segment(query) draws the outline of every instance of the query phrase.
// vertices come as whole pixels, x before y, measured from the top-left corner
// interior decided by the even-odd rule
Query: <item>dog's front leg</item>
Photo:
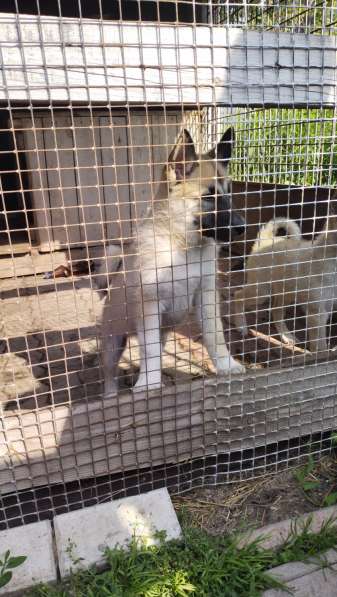
[[[145,301],[143,305],[143,320],[138,323],[137,327],[137,331],[140,353],[140,374],[134,389],[136,391],[160,388],[161,386],[161,343],[160,324],[161,322],[159,301]]]
[[[276,328],[278,333],[281,337],[282,342],[290,346],[295,346],[297,343],[297,339],[295,333],[291,332],[285,322],[286,310],[283,299],[283,295],[278,295],[273,297],[272,304],[272,317]]]
[[[245,288],[240,290],[236,291],[232,304],[233,318],[234,324],[237,330],[240,331],[243,337],[248,336],[248,329],[245,312]]]
[[[110,397],[116,395],[118,386],[117,384],[118,366],[119,361],[125,347],[127,337],[126,333],[123,334],[121,329],[116,329],[118,326],[115,318],[113,306],[112,307],[108,299],[103,310],[102,331],[102,354],[104,374],[104,397]]]
[[[328,350],[326,334],[326,327],[329,319],[330,313],[322,309],[322,305],[317,301],[314,300],[307,305],[307,324],[309,340],[309,347],[311,352],[316,352],[323,353]]]
[[[225,342],[221,317],[220,316],[220,298],[219,293],[215,287],[214,276],[203,277],[203,288],[198,292],[197,301],[197,314],[202,326],[203,339],[212,360],[219,375],[237,374],[241,374],[245,372],[245,368],[231,356]]]

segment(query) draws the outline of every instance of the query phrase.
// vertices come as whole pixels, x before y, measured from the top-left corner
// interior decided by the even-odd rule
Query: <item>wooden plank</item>
[[[42,115],[37,117],[15,118],[14,123],[18,145],[23,150],[27,169],[24,174],[28,181],[28,188],[32,198],[34,225],[33,231],[39,243],[39,250],[48,252],[80,242],[82,238],[78,205],[78,192],[76,176],[73,131],[71,127],[72,123],[69,115],[57,112],[53,120],[50,115]]]
[[[38,244],[48,246],[50,251],[57,247],[54,246],[51,228],[51,218],[49,194],[49,188],[47,179],[46,158],[43,131],[43,120],[39,117],[34,117],[20,118],[16,117],[14,120],[14,127],[16,140],[19,150],[25,150],[26,171],[23,176],[27,181],[28,185],[28,190],[32,197],[32,202],[34,222],[32,233]]]
[[[125,103],[169,104],[274,105],[334,106],[336,102],[336,37],[265,31],[249,31],[234,27],[156,25],[148,23],[125,23],[15,14],[2,14],[0,29],[2,70],[0,78],[0,100],[112,102],[120,106]]]
[[[128,139],[130,162],[130,191],[132,194],[132,218],[139,223],[146,213],[148,207],[155,195],[155,188],[153,184],[153,178],[152,145],[154,141],[151,131],[151,118],[148,112],[140,112],[132,110],[130,113],[130,126],[127,131]]]
[[[99,191],[99,178],[98,169],[100,158],[99,150],[96,150],[96,138],[95,131],[96,119],[88,114],[88,116],[74,116],[74,157],[77,182],[77,198],[79,210],[79,215],[78,222],[81,238],[83,242],[94,241],[97,245],[103,237],[103,226],[100,208]]]
[[[45,115],[42,119],[44,145],[46,169],[47,185],[49,196],[49,206],[51,222],[51,235],[55,244],[66,246],[77,244],[82,238],[81,222],[79,204],[79,193],[76,167],[77,141],[74,137],[76,133],[72,127],[72,120],[69,114],[57,113],[52,117]]]
[[[35,219],[41,244],[39,248],[46,252],[64,247],[101,244],[103,239],[110,240],[119,239],[123,233],[124,237],[130,236],[131,230],[129,187],[129,169],[126,115],[109,117],[106,109],[105,116],[85,116],[81,112],[74,115],[72,120],[66,112],[56,112],[53,118],[45,114],[33,120],[38,128],[35,135],[32,129],[31,118],[15,120],[19,130],[17,135],[20,140],[20,148],[26,151],[25,155],[27,166],[28,185],[32,196]]]
[[[27,254],[23,256],[17,256],[14,258],[4,258],[0,260],[0,279],[13,278],[21,276],[30,276],[36,274],[45,273],[53,270],[60,265],[67,265],[67,258],[65,253],[61,252],[55,252],[57,253],[43,254]]]
[[[72,289],[76,283],[80,282],[82,278],[78,276],[74,276],[45,279],[42,275],[42,271],[41,274],[29,275],[21,276],[17,278],[8,278],[0,279],[0,290],[2,299],[10,298],[20,296],[27,296],[39,294]]]
[[[6,256],[17,254],[25,254],[29,252],[30,252],[31,248],[32,248],[29,242],[14,243],[13,241],[13,244],[7,244],[1,245],[0,243],[0,255],[8,255]],[[34,243],[33,248],[38,249],[38,248]]]
[[[103,197],[103,215],[105,227],[105,237],[108,242],[112,242],[117,241],[121,238],[129,238],[132,232],[131,217],[130,192],[129,188],[130,184],[130,179],[128,149],[129,143],[127,135],[127,120],[126,116],[122,117],[113,116],[112,118],[103,116],[98,119],[97,126],[99,126],[99,144],[101,148],[100,163],[101,182]]]
[[[12,414],[4,413],[0,435],[1,456],[0,471],[0,486],[3,493],[40,485],[74,480],[104,474],[180,462],[207,455],[252,448],[313,433],[335,429],[337,425],[337,361],[299,368],[248,372],[243,378],[230,380],[215,378],[163,388],[161,393],[155,392],[134,394],[127,392],[106,400],[99,399]]]
[[[128,129],[128,143],[131,169],[130,174],[131,187],[133,191],[133,218],[139,222],[145,214],[148,207],[156,196],[161,178],[163,168],[167,160],[169,148],[173,145],[182,124],[181,112],[167,112],[163,110],[157,110],[146,112],[131,111],[130,113],[130,125]]]
[[[167,163],[168,154],[176,139],[179,132],[183,125],[183,118],[181,113],[177,112],[173,113],[169,112],[151,112],[151,127],[150,131],[151,137],[152,167],[153,171],[154,193],[156,194],[161,178],[164,165]]]

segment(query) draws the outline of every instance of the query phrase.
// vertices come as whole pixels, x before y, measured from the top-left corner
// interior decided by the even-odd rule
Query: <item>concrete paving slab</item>
[[[333,564],[331,567],[318,570],[309,574],[300,577],[286,584],[294,597],[336,597],[337,593],[337,564]],[[272,589],[263,593],[262,597],[289,597],[289,591]]]
[[[2,558],[6,551],[10,550],[12,556],[27,556],[26,560],[20,567],[13,569],[13,576],[10,582],[0,589],[0,595],[10,595],[16,593],[21,594],[22,591],[36,584],[40,583],[55,582],[57,577],[53,546],[52,528],[49,521],[43,521],[31,524],[6,530],[0,532],[0,558]]]
[[[337,523],[337,506],[333,506],[324,508],[302,516],[295,519],[287,519],[249,532],[244,535],[240,542],[241,545],[249,543],[255,540],[259,537],[263,537],[262,544],[264,548],[274,549],[283,543],[289,534],[294,524],[299,528],[309,519],[312,518],[311,528],[312,532],[317,532],[321,529],[322,525],[330,519],[336,519],[336,525]],[[337,589],[336,591],[336,597],[337,597]]]
[[[80,567],[86,568],[94,564],[101,567],[104,563],[104,551],[106,547],[126,546],[134,536],[143,538],[147,544],[153,544],[157,541],[156,532],[166,530],[166,539],[180,538],[181,529],[169,495],[167,489],[159,489],[142,495],[126,498],[60,515],[55,517],[54,523],[57,551],[61,576],[66,577],[75,568],[74,561],[80,558]]]
[[[314,557],[306,562],[291,562],[277,567],[272,570],[273,575],[283,582],[288,582],[321,569],[322,567],[322,560],[329,566],[337,563],[337,553],[335,549],[330,549],[318,558]]]

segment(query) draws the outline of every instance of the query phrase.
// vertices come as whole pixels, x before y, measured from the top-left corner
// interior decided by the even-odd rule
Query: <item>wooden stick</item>
[[[309,355],[313,353],[305,349],[300,348],[295,345],[287,344],[273,337],[274,336],[267,335],[252,329],[249,329],[249,334],[254,337],[260,338],[266,342],[275,346],[286,349],[293,353],[298,352],[296,353],[307,354]]]

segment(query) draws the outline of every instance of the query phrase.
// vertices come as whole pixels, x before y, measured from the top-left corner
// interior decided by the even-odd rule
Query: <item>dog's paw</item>
[[[246,371],[246,370],[245,366],[241,363],[235,360],[233,360],[233,363],[230,369],[229,373],[232,375],[243,375]]]
[[[112,398],[113,397],[117,396],[118,392],[117,386],[115,385],[109,385],[104,387],[104,399]]]
[[[135,385],[132,389],[135,392],[141,392],[160,389],[162,385],[161,382],[161,378],[160,374],[151,376],[150,374],[140,375]]]
[[[234,375],[243,375],[246,371],[245,366],[231,357],[226,359],[222,359],[222,362],[218,362],[217,369],[217,374],[225,376]]]
[[[163,386],[159,383],[148,384],[142,385],[144,384],[138,385],[138,382],[132,389],[132,390],[134,393],[143,392],[154,390],[158,390]]]
[[[118,393],[117,390],[113,390],[115,391],[105,392],[104,391],[104,395],[103,398],[106,399],[110,399],[116,397]]]

